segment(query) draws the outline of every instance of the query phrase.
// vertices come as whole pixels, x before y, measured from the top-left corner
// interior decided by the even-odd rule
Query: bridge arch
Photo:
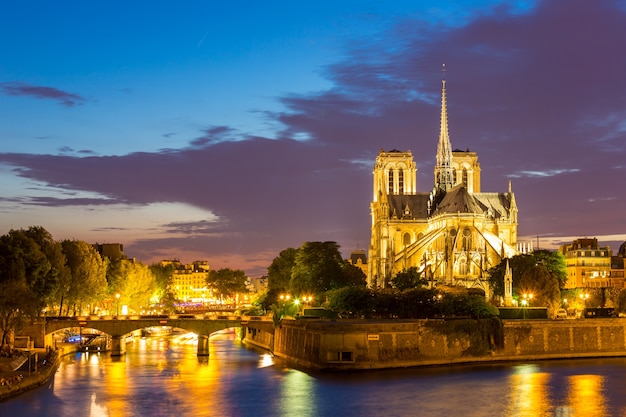
[[[249,323],[249,318],[233,317],[216,319],[202,318],[171,318],[167,316],[131,319],[93,319],[85,317],[71,318],[48,318],[46,322],[45,335],[48,336],[53,333],[68,328],[91,328],[111,336],[112,340],[111,355],[116,356],[124,354],[125,350],[125,338],[134,331],[157,326],[168,326],[189,331],[198,334],[198,346],[197,355],[202,356],[209,356],[209,338],[211,334],[228,328],[247,327]],[[259,317],[252,321],[259,324],[264,323],[271,324]],[[265,332],[271,329],[266,327]],[[273,327],[270,332],[273,333]]]

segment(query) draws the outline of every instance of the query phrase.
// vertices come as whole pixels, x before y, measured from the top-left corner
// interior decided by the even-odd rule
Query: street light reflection
[[[265,354],[261,355],[259,363],[258,368],[263,368],[274,365],[274,359],[272,355],[268,354]]]
[[[300,371],[289,369],[285,375],[285,380],[282,386],[281,397],[281,408],[284,415],[292,415],[302,417],[306,417],[318,415],[316,407],[315,394],[314,396],[312,377]]]

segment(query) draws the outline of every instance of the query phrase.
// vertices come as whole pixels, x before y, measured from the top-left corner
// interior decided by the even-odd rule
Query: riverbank
[[[11,363],[15,358],[0,358],[0,401],[6,400],[43,385],[51,381],[53,376],[60,365],[61,357],[68,354],[74,353],[77,348],[73,345],[63,346],[58,346],[56,350],[36,349],[29,350],[29,356],[36,356],[39,358],[46,358],[37,363],[36,369],[26,370],[12,370]]]
[[[391,320],[384,321],[348,320],[283,320],[271,335],[260,329],[248,328],[245,337],[245,343],[269,350],[276,356],[287,360],[301,367],[326,371],[343,371],[433,366],[462,365],[476,363],[530,361],[557,359],[626,357],[626,318],[606,318],[602,319],[559,320]]]

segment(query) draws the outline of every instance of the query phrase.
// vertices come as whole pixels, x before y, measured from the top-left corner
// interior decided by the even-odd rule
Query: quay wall
[[[309,368],[331,370],[375,369],[458,364],[482,362],[594,357],[626,356],[626,318],[603,318],[601,319],[557,320],[436,320],[400,320],[378,321],[350,320],[283,320],[274,330],[274,336],[262,331],[246,332],[245,341],[267,349],[275,355]]]

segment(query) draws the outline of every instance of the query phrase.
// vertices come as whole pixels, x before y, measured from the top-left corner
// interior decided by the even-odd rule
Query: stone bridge
[[[209,356],[209,338],[211,334],[224,329],[236,327],[250,328],[274,334],[274,327],[271,318],[255,316],[250,317],[244,316],[221,316],[217,318],[206,318],[170,316],[145,316],[102,319],[96,316],[89,317],[50,317],[46,318],[45,334],[48,335],[57,331],[69,328],[88,328],[95,329],[111,336],[112,340],[111,356],[119,356],[125,354],[125,338],[134,331],[150,327],[165,326],[187,330],[198,335],[198,342],[197,355],[202,356]]]

